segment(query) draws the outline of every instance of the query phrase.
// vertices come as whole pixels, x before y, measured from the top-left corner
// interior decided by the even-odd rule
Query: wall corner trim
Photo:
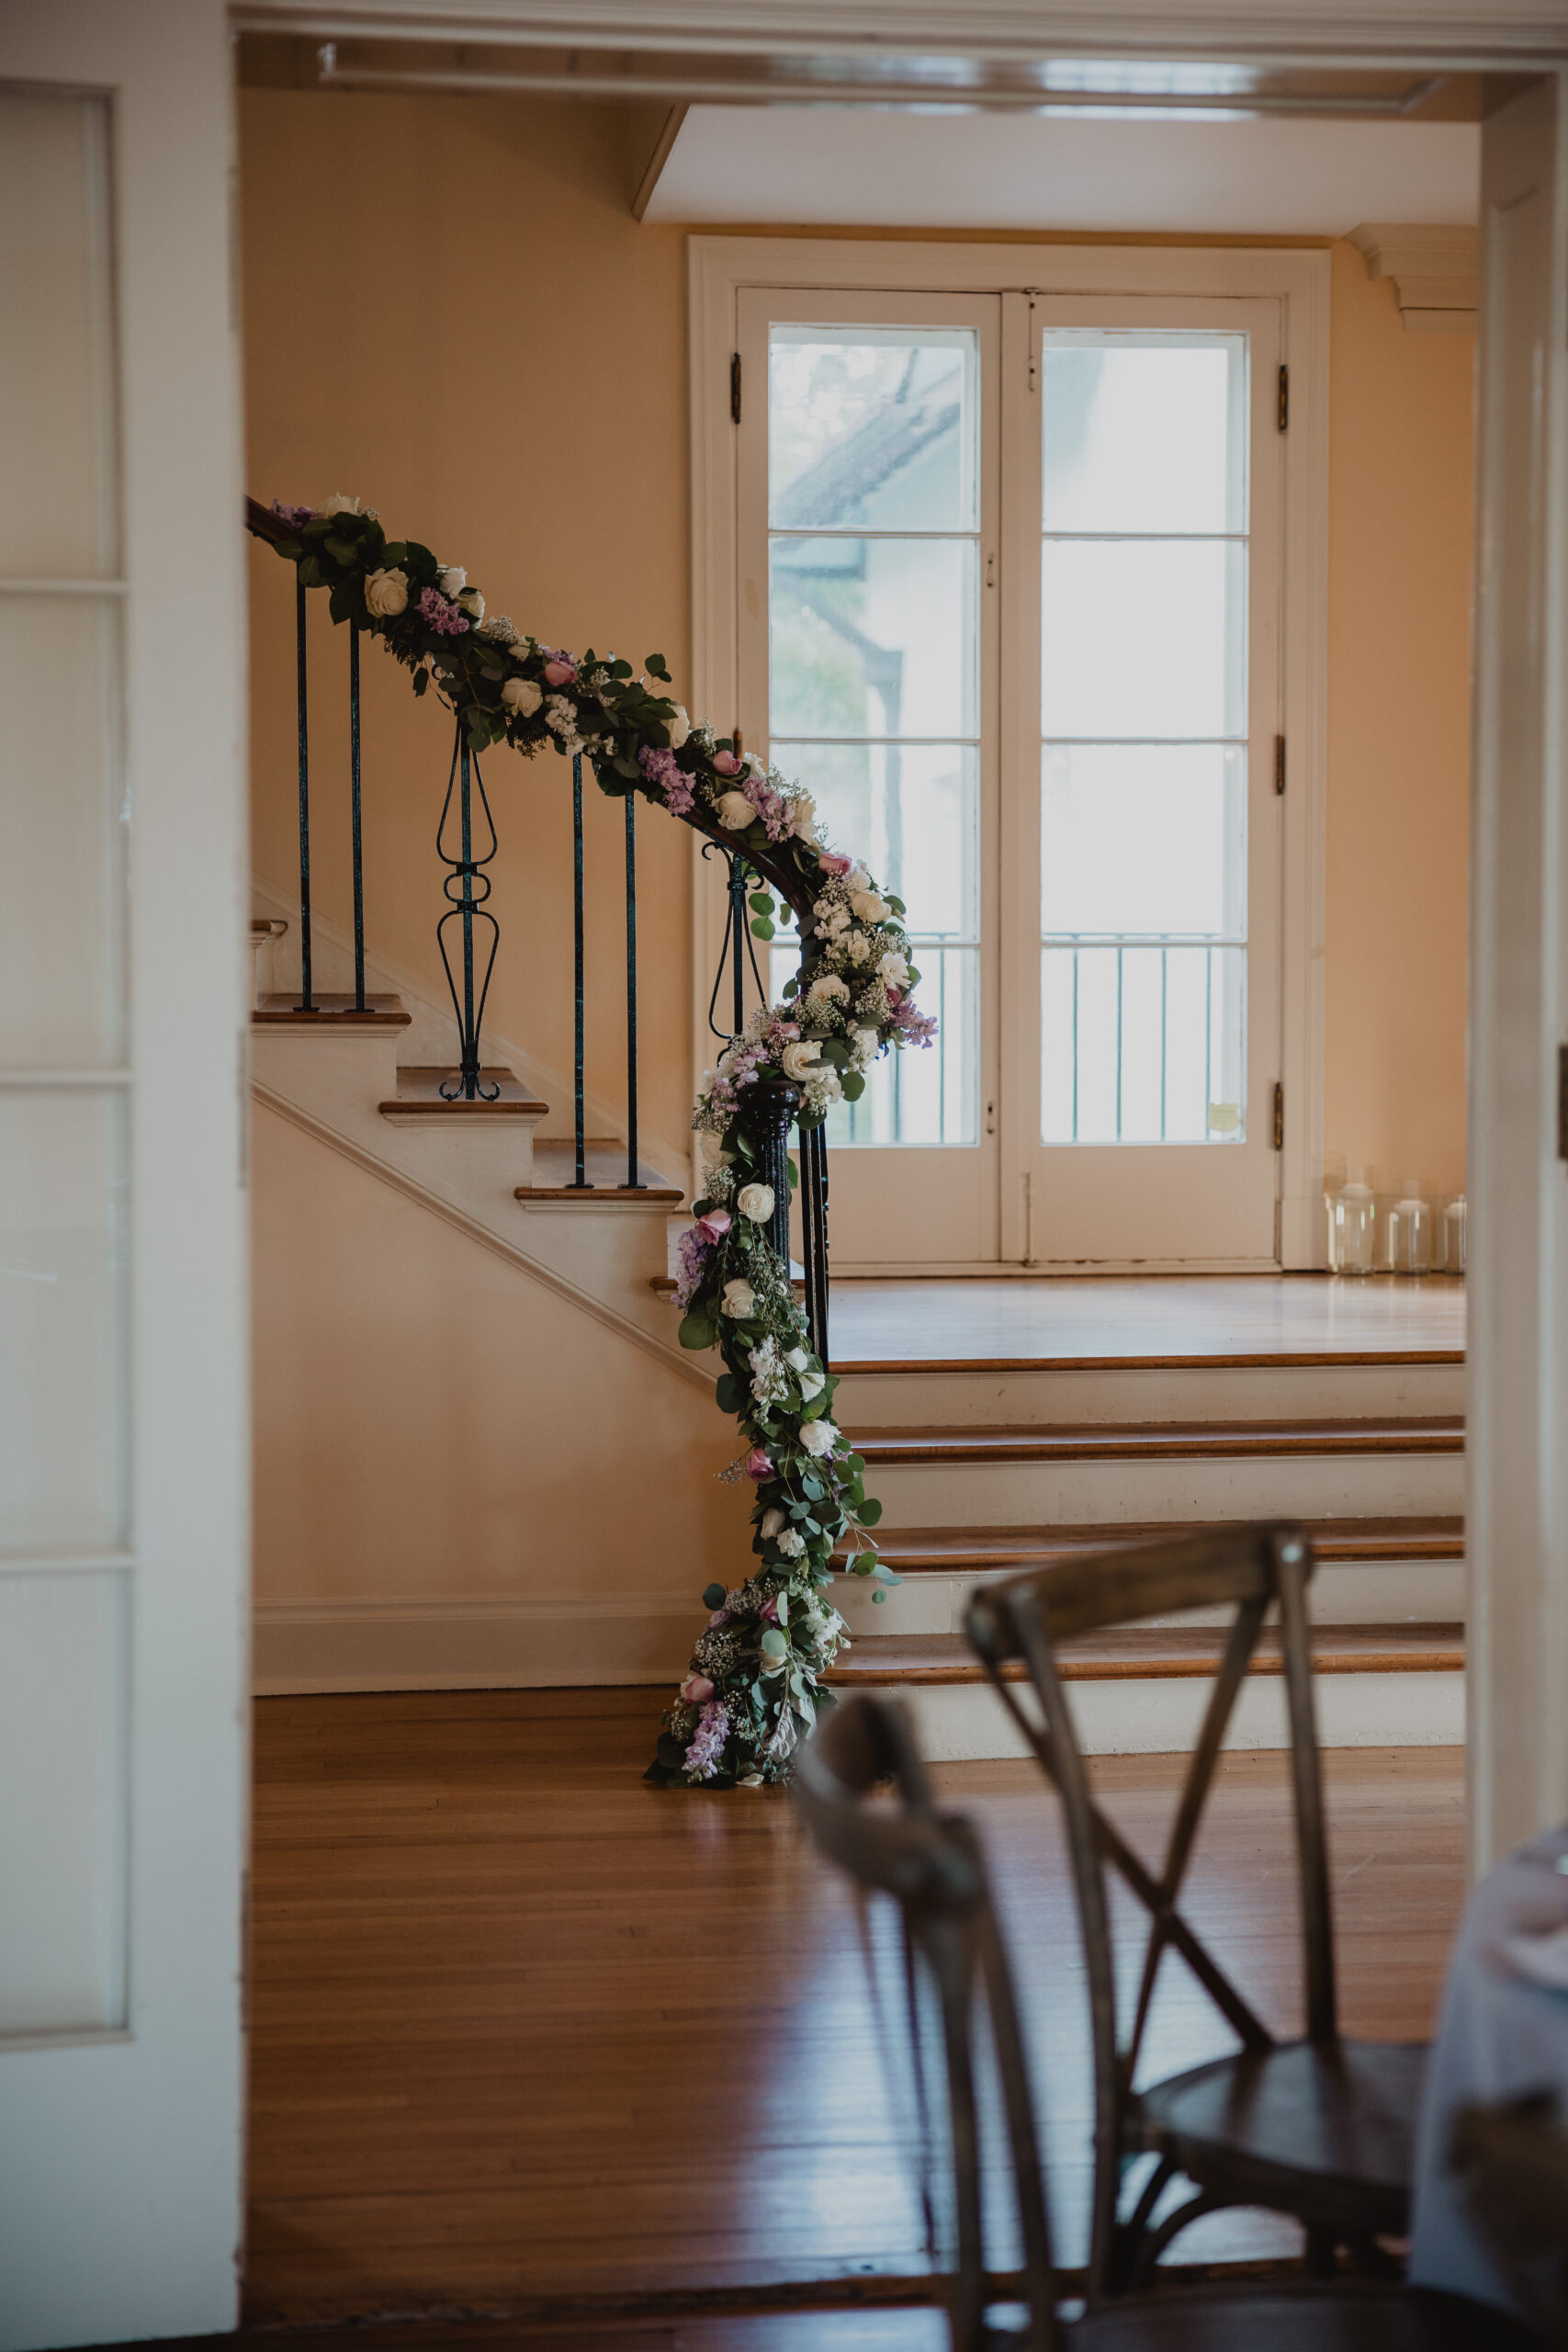
[[[1364,255],[1370,277],[1392,280],[1404,327],[1418,332],[1474,332],[1478,300],[1478,230],[1470,226],[1364,223],[1350,231],[1348,240]]]

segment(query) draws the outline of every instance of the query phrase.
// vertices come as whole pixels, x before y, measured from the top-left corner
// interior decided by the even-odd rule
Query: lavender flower
[[[919,1013],[909,998],[904,997],[892,1010],[893,1023],[909,1043],[929,1047],[936,1035],[939,1024],[934,1017]]]
[[[682,1235],[679,1245],[680,1270],[675,1291],[675,1302],[683,1313],[700,1285],[711,1253],[711,1245],[694,1225]]]
[[[694,796],[690,778],[669,750],[644,745],[638,751],[638,763],[646,778],[662,794],[666,806],[673,815],[684,815],[694,807]]]
[[[456,605],[433,586],[427,584],[422,591],[418,601],[417,609],[432,631],[439,635],[457,635],[468,632],[469,621]]]
[[[729,1730],[729,1719],[726,1706],[717,1699],[707,1702],[702,1708],[696,1731],[685,1751],[684,1769],[689,1778],[707,1780],[716,1774]]]
[[[271,511],[294,529],[299,529],[314,518],[315,510],[308,505],[292,505],[275,499],[271,503]]]

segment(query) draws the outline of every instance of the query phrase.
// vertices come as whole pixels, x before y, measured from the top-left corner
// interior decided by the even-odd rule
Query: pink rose
[[[770,1598],[759,1613],[761,1620],[775,1626],[778,1622],[778,1613],[777,1598],[774,1596]]]
[[[558,688],[574,680],[577,673],[575,664],[557,659],[546,662],[543,675],[550,686]]]
[[[742,770],[742,763],[731,751],[720,751],[714,755],[712,763],[716,773],[728,776],[739,775]]]
[[[901,1000],[901,990],[894,984],[885,984],[886,996],[890,1008],[896,1007]]]
[[[731,1215],[721,1207],[710,1211],[695,1220],[695,1229],[710,1246],[717,1243],[731,1226]]]
[[[800,1035],[799,1024],[789,1020],[774,1023],[774,1035],[778,1037],[792,1041],[798,1039]]]
[[[715,1686],[711,1679],[700,1674],[691,1673],[680,1686],[680,1698],[690,1706],[702,1706],[715,1695]]]
[[[773,1465],[772,1459],[761,1447],[754,1447],[746,1458],[743,1466],[744,1474],[759,1484],[773,1475]]]
[[[819,865],[824,872],[838,876],[845,875],[851,870],[852,861],[849,857],[836,854],[824,852],[819,855]]]

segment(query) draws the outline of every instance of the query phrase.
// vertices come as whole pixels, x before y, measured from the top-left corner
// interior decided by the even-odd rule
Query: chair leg
[[[1175,2160],[1168,2154],[1160,2156],[1143,2188],[1131,2215],[1114,2228],[1108,2265],[1107,2290],[1112,2295],[1129,2290],[1139,2272],[1141,2245],[1151,2217],[1167,2186],[1179,2171]]]
[[[1230,2200],[1220,2195],[1201,2191],[1176,2209],[1156,2229],[1145,2232],[1135,2253],[1132,2284],[1140,2289],[1147,2286],[1152,2270],[1166,2248],[1181,2231],[1207,2212],[1226,2209]]]

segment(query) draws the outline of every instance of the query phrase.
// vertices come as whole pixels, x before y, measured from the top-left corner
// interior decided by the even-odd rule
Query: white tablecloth
[[[1568,1991],[1550,1990],[1529,1980],[1506,1958],[1506,1939],[1568,1922],[1568,1878],[1554,1866],[1568,1856],[1567,1825],[1519,1849],[1494,1869],[1471,1896],[1450,1964],[1438,2031],[1427,2070],[1416,2142],[1411,2278],[1415,2284],[1450,2290],[1513,2312],[1516,2307],[1447,2165],[1454,2116],[1467,2104],[1497,2102],[1537,2091],[1554,2090],[1568,2103]]]

